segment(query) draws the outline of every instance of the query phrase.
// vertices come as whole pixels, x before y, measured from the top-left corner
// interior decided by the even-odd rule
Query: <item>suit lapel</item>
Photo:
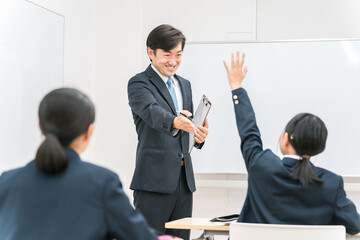
[[[156,87],[159,91],[170,107],[172,111],[175,115],[177,114],[176,111],[172,98],[166,85],[164,82],[156,72],[152,69],[151,65],[149,65],[145,72],[147,72],[146,73],[150,80]]]

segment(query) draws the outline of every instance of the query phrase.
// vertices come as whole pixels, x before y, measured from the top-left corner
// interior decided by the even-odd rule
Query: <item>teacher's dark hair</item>
[[[47,174],[54,174],[62,171],[67,167],[68,159],[63,149],[63,147],[69,146],[75,138],[86,132],[90,124],[94,122],[95,118],[95,108],[92,102],[86,95],[75,89],[69,88],[61,88],[52,91],[45,96],[41,102],[39,108],[39,120],[41,131],[45,136],[45,139],[39,147],[36,154],[35,163],[38,169]]]
[[[175,28],[169,25],[165,24],[161,25],[160,25],[151,31],[148,36],[146,43],[146,46],[153,50],[155,55],[156,55],[156,51],[157,49],[161,49],[167,52],[174,48],[181,42],[182,44],[182,51],[184,48],[186,39],[182,32]]]
[[[312,156],[316,155],[324,151],[326,145],[327,133],[327,129],[323,121],[318,117],[312,114],[308,113],[300,113],[290,120],[285,129],[288,134],[288,139],[291,145],[295,150],[298,155],[302,156],[302,160],[299,161],[292,169],[292,177],[297,180],[307,189],[311,183],[312,184],[323,185],[323,183],[315,173],[310,162],[308,158]]]

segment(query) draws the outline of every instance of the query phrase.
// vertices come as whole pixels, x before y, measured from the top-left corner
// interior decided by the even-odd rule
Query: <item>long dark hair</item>
[[[322,185],[323,183],[315,173],[310,163],[309,158],[320,153],[325,149],[327,136],[327,129],[323,121],[318,117],[312,114],[308,113],[300,113],[290,120],[285,129],[288,134],[288,139],[291,145],[295,150],[297,154],[303,158],[292,168],[292,176],[295,180],[299,180],[302,185],[307,189],[309,184],[313,184]]]
[[[45,96],[41,102],[39,108],[39,119],[41,131],[45,137],[45,139],[39,147],[36,154],[35,163],[38,169],[47,174],[54,174],[62,171],[67,167],[68,159],[63,149],[63,147],[69,146],[74,139],[83,133],[86,132],[90,124],[94,122],[95,118],[95,108],[92,102],[86,95],[75,89],[69,88],[60,88],[52,91]]]

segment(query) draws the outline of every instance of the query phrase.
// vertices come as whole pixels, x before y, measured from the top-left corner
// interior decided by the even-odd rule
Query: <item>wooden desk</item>
[[[224,235],[228,236],[230,227],[222,225],[218,225],[212,222],[210,222],[210,218],[185,218],[181,219],[165,223],[165,228],[172,229],[189,229],[189,230],[193,229],[202,230],[204,231],[202,235],[198,238],[195,240],[212,240],[214,239],[214,235]]]
[[[172,229],[186,229],[190,230],[193,229],[202,230],[204,231],[202,235],[198,238],[195,240],[212,240],[214,239],[214,235],[229,235],[229,232],[230,226],[218,225],[212,222],[210,222],[210,218],[185,218],[165,223],[165,228]],[[358,234],[353,236],[347,235],[346,239],[353,239],[360,240],[360,233]]]

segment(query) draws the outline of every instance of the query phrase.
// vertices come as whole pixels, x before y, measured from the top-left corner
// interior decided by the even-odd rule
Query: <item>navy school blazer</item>
[[[122,185],[117,175],[110,170],[82,161],[76,153],[69,148],[64,148],[69,160],[67,168],[63,172],[50,176],[43,173],[37,169],[33,161],[23,167],[3,173],[0,178],[0,240],[32,239],[37,240],[58,240],[71,239],[84,240],[115,239],[122,240],[128,239],[149,240],[156,240],[157,236],[140,213],[133,209],[122,189]]]
[[[290,158],[281,159],[270,150],[263,150],[262,143],[259,130],[257,126],[254,112],[246,91],[242,87],[232,91],[237,126],[241,141],[241,149],[248,173],[248,190],[244,205],[238,220],[239,222],[258,223],[281,224],[318,225],[344,225],[348,234],[357,234],[360,230],[360,218],[355,206],[346,196],[342,177],[322,168],[312,165],[314,171],[323,183],[324,181],[324,186],[311,185],[307,190],[296,180],[291,177],[291,168],[296,164],[298,160]]]

